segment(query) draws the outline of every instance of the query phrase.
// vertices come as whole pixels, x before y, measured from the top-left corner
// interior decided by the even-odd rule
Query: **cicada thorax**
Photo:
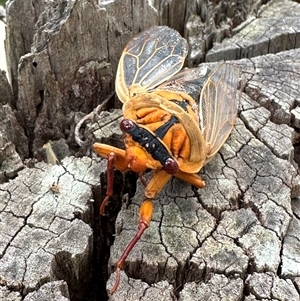
[[[143,145],[142,139],[136,138],[132,139],[131,135],[126,135],[125,142],[127,148],[134,145],[138,148],[139,146],[144,149],[148,155],[148,164],[150,168],[157,169],[158,167],[162,168],[163,163],[161,159],[167,157],[174,158],[178,162],[179,170],[189,173],[194,173],[199,171],[203,166],[206,156],[206,146],[205,141],[199,127],[199,123],[198,116],[195,112],[195,103],[193,99],[185,93],[179,93],[163,90],[154,90],[154,92],[137,94],[123,104],[123,114],[125,119],[132,120],[142,132],[156,138],[152,141],[157,144],[158,150],[161,156],[156,157],[151,152],[145,143]]]

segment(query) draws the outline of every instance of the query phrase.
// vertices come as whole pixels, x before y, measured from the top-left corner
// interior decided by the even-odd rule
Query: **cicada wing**
[[[156,87],[178,72],[182,68],[187,52],[187,43],[185,39],[181,37],[177,31],[165,26],[155,26],[139,34],[129,42],[123,51],[118,66],[116,78],[116,93],[121,101],[125,102],[131,98],[134,94],[146,92]]]
[[[184,92],[191,96],[194,99],[199,99],[201,89],[204,85],[205,81],[207,78],[207,73],[209,72],[207,67],[203,65],[203,66],[195,68],[184,69],[170,78],[170,79],[157,87],[159,89],[176,92]]]
[[[199,107],[200,128],[207,144],[207,154],[205,163],[207,163],[218,151],[229,135],[234,125],[237,115],[240,92],[238,89],[239,81],[239,72],[238,68],[226,63],[223,63],[218,66],[208,78],[201,92]]]

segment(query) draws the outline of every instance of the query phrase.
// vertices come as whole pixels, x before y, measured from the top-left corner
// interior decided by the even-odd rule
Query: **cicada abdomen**
[[[187,42],[174,30],[164,26],[155,26],[141,33],[131,40],[125,48],[120,59],[116,79],[116,91],[119,98],[123,103],[123,113],[124,117],[120,125],[125,137],[125,151],[105,144],[94,143],[94,148],[97,153],[108,160],[108,186],[107,195],[101,206],[101,213],[105,212],[104,207],[112,193],[112,178],[113,168],[123,171],[132,170],[141,174],[147,169],[152,169],[154,173],[150,181],[146,186],[143,201],[140,208],[139,229],[127,247],[117,264],[117,280],[111,292],[113,293],[118,287],[120,271],[129,253],[150,223],[153,209],[152,201],[172,176],[179,178],[200,188],[204,187],[205,183],[198,174],[201,169],[218,151],[229,135],[234,125],[237,113],[239,93],[238,91],[239,73],[237,68],[227,63],[221,63],[207,76],[204,67],[181,70],[187,53]]]

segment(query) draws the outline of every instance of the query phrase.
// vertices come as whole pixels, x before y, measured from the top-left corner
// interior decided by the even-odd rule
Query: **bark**
[[[0,157],[0,299],[5,300],[139,300],[235,300],[300,300],[299,230],[300,204],[299,148],[300,140],[300,77],[299,24],[300,4],[292,1],[254,1],[151,1],[125,1],[121,0],[33,1],[10,0],[7,5],[7,32],[6,47],[11,89],[3,71],[0,75],[1,152]],[[187,39],[191,47],[186,65],[193,66],[205,60],[212,66],[214,61],[234,59],[233,63],[241,69],[243,90],[237,123],[231,135],[215,158],[200,172],[207,186],[199,191],[174,178],[165,187],[154,202],[154,214],[151,224],[126,261],[118,290],[112,297],[102,291],[108,276],[107,292],[114,283],[116,262],[137,228],[139,206],[143,198],[144,187],[139,180],[135,188],[135,180],[124,184],[117,173],[114,187],[115,193],[107,209],[108,216],[99,219],[99,205],[105,194],[105,178],[106,162],[87,157],[75,158],[71,154],[91,155],[91,142],[96,140],[119,147],[123,146],[119,123],[122,116],[119,102],[112,99],[107,107],[116,109],[103,112],[89,123],[81,134],[86,143],[82,150],[75,146],[74,129],[80,118],[91,111],[112,92],[117,64],[124,45],[138,32],[154,24],[166,24],[180,31]],[[121,195],[133,189],[137,193],[124,203],[116,221],[116,235],[110,253],[107,246],[112,239],[109,227]],[[40,160],[46,157],[42,146],[50,140],[61,165],[35,163],[33,157]],[[108,268],[104,260],[110,254]],[[149,181],[151,172],[144,175]]]

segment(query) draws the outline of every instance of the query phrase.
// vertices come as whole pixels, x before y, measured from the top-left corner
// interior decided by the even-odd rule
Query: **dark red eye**
[[[179,171],[179,167],[177,161],[173,158],[169,158],[165,161],[164,166],[163,170],[164,169],[168,174],[174,174],[178,172]]]
[[[128,119],[123,119],[120,123],[120,127],[123,132],[127,132],[132,129],[135,125],[134,122]]]

